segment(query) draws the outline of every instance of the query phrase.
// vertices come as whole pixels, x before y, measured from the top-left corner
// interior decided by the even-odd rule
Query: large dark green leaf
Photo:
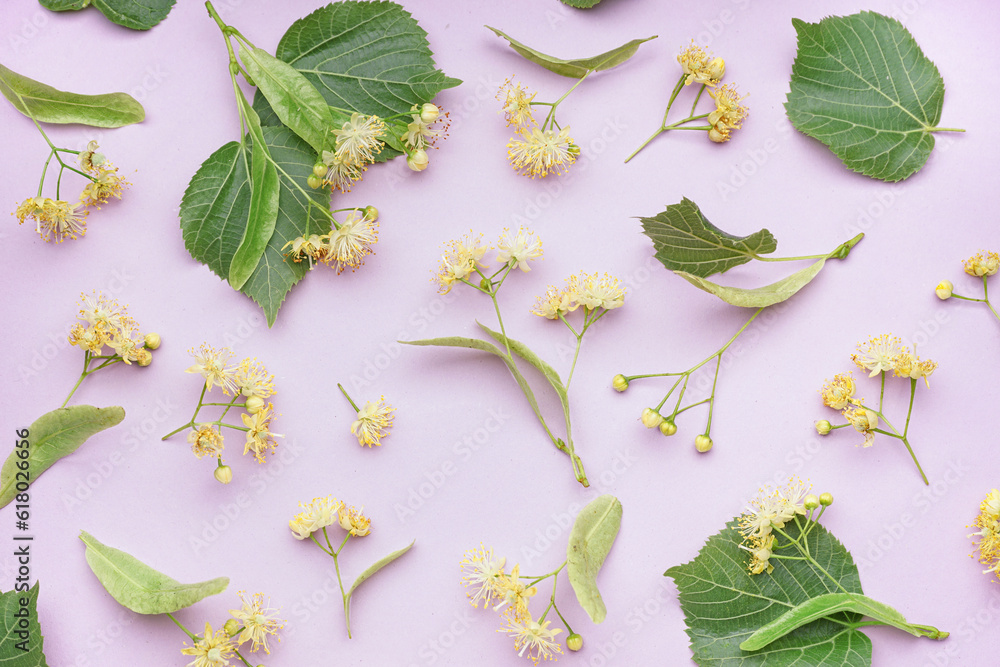
[[[37,615],[37,600],[39,592],[39,585],[37,581],[28,591],[19,592],[14,590],[0,593],[0,623],[2,623],[2,636],[0,636],[0,667],[48,667],[43,652],[43,638]],[[22,606],[22,600],[28,604]]]
[[[82,9],[90,5],[92,0],[39,0],[41,6],[52,11],[74,11]]]
[[[703,278],[717,273],[721,273],[751,260],[757,255],[775,252],[777,245],[775,239],[766,228],[744,237],[738,237],[727,233],[716,227],[704,217],[696,204],[685,197],[680,203],[667,206],[666,210],[651,218],[641,217],[644,232],[653,242],[656,257],[670,270],[681,271]]]
[[[17,73],[0,64],[0,91],[19,112],[40,122],[61,124],[76,123],[105,128],[114,128],[140,122],[145,119],[145,111],[141,104],[128,94],[120,92],[97,95],[85,95],[62,91]]]
[[[413,105],[430,101],[442,90],[462,83],[436,69],[425,32],[405,9],[393,2],[362,2],[346,0],[325,6],[292,24],[276,48],[276,56],[304,74],[331,106],[383,117],[408,111]],[[271,124],[273,115],[266,110],[267,104],[259,91],[254,103],[264,124]]]
[[[785,106],[789,119],[798,130],[823,142],[852,170],[886,181],[899,181],[918,171],[925,163],[934,145],[933,133],[940,119],[944,94],[944,83],[936,67],[923,53],[911,34],[895,19],[872,12],[862,12],[845,17],[828,17],[814,24],[792,19],[798,38],[798,51],[792,69],[790,88]]]
[[[110,20],[118,25],[137,30],[148,30],[164,19],[170,12],[176,0],[92,0],[92,4],[96,7]]]
[[[836,621],[858,622],[863,617],[855,613],[836,613],[833,620],[823,618],[797,628],[758,651],[744,651],[738,646],[757,630],[813,597],[840,590],[804,561],[775,560],[773,574],[750,575],[747,566],[750,555],[740,548],[741,538],[734,520],[718,534],[711,537],[693,561],[667,570],[665,574],[676,580],[695,662],[701,666],[780,667],[793,664],[820,667],[867,666],[871,664],[871,643],[867,636]],[[821,566],[849,592],[861,594],[862,590],[856,566],[846,548],[820,525],[814,525],[806,538],[811,554]],[[800,532],[795,524],[786,524],[785,530],[794,540]]]
[[[641,39],[634,39],[620,46],[595,56],[575,59],[559,59],[536,50],[512,38],[501,31],[490,26],[486,26],[498,36],[508,41],[511,48],[520,55],[529,61],[539,65],[557,74],[573,78],[580,78],[592,71],[601,71],[613,68],[623,63],[632,57],[642,43],[656,38],[657,36]]]
[[[89,438],[97,433],[120,423],[125,417],[124,409],[117,406],[102,408],[86,405],[76,405],[54,410],[43,415],[33,422],[29,428],[27,448],[15,447],[0,469],[0,507],[7,505],[17,494],[17,482],[26,479],[30,485],[45,471],[60,459],[73,453]],[[27,450],[27,457],[18,456]]]

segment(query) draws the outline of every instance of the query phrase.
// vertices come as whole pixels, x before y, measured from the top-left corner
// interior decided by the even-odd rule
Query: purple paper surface
[[[424,173],[411,173],[402,159],[372,167],[351,193],[334,197],[335,207],[376,205],[381,213],[377,251],[356,273],[314,269],[289,295],[271,329],[256,305],[188,256],[178,226],[179,199],[200,163],[239,131],[223,38],[201,3],[184,0],[149,33],[119,29],[94,10],[56,14],[29,0],[6,0],[0,30],[0,63],[27,76],[76,93],[129,92],[147,108],[144,123],[114,130],[45,125],[55,144],[81,150],[91,138],[134,185],[91,216],[85,239],[48,245],[10,216],[1,231],[5,312],[0,379],[6,398],[1,424],[8,436],[59,405],[79,375],[83,353],[65,342],[82,293],[98,289],[128,304],[133,317],[164,340],[149,369],[117,366],[86,380],[71,402],[125,407],[125,422],[94,437],[31,486],[32,579],[40,581],[39,614],[50,666],[185,665],[185,636],[164,616],[140,616],[108,596],[85,562],[80,529],[185,583],[228,575],[229,589],[176,614],[191,631],[222,625],[240,590],[265,593],[287,622],[280,645],[250,661],[270,665],[521,665],[494,612],[469,606],[457,565],[466,550],[485,543],[525,573],[547,573],[561,563],[573,515],[598,494],[613,493],[624,505],[621,533],[597,580],[609,611],[604,624],[591,624],[562,575],[556,600],[586,646],[559,659],[578,666],[690,664],[690,650],[675,586],[663,570],[692,559],[761,486],[798,475],[837,498],[822,522],[854,553],[866,594],[953,635],[938,643],[885,628],[868,629],[877,666],[986,665],[995,662],[1000,590],[971,559],[970,525],[985,494],[996,486],[997,322],[983,305],[935,298],[937,281],[951,279],[961,294],[982,294],[960,262],[981,249],[1000,250],[993,157],[1000,135],[994,116],[1000,8],[989,2],[826,2],[822,9],[800,3],[607,1],[585,12],[553,0],[402,2],[428,33],[438,68],[464,82],[434,100],[450,112],[451,130]],[[782,109],[796,48],[792,16],[811,22],[864,9],[898,17],[937,66],[947,85],[941,125],[968,129],[966,134],[941,134],[925,168],[900,184],[888,184],[848,171],[824,145],[793,130]],[[666,380],[645,380],[619,395],[609,386],[614,375],[684,370],[719,348],[751,315],[693,288],[658,264],[637,220],[687,196],[721,229],[743,236],[766,226],[777,237],[779,257],[826,252],[860,232],[867,234],[845,262],[833,261],[799,295],[764,312],[724,357],[713,421],[714,450],[701,456],[692,444],[705,423],[704,406],[684,414],[672,439],[642,427],[638,415],[667,391]],[[402,347],[397,340],[480,334],[474,320],[496,325],[490,300],[464,287],[441,296],[430,280],[444,243],[472,229],[491,239],[523,223],[544,239],[545,260],[510,276],[500,298],[507,330],[566,375],[575,340],[563,326],[528,313],[537,296],[578,270],[609,272],[628,284],[627,302],[588,331],[572,383],[573,434],[592,483],[587,490],[574,481],[567,458],[552,447],[510,375],[497,359],[473,351]],[[225,487],[212,478],[212,462],[194,458],[182,433],[164,442],[159,437],[189,419],[200,387],[188,351],[204,342],[260,359],[276,377],[279,451],[263,466],[238,455],[238,436],[226,444],[235,480]],[[814,420],[837,417],[818,398],[824,379],[851,370],[855,343],[889,331],[940,363],[929,388],[918,387],[910,438],[931,483],[925,487],[901,443],[881,436],[870,450],[851,429],[817,437]],[[574,83],[521,59],[485,23],[556,57],[587,57],[635,38],[659,35],[624,65],[588,78],[558,109],[584,154],[566,175],[530,181],[509,168],[496,88],[512,75],[551,102]],[[727,78],[748,95],[751,116],[727,144],[714,145],[700,132],[665,133],[627,165],[622,161],[655,129],[679,72],[675,56],[692,38],[727,60]],[[330,494],[366,510],[373,534],[351,544],[341,561],[348,582],[378,558],[415,540],[412,551],[363,585],[352,602],[353,639],[348,640],[332,561],[286,528],[299,502]],[[0,200],[9,210],[34,193],[46,146],[30,121],[4,102],[0,107],[7,159]],[[219,1],[218,12],[259,47],[272,52],[288,25],[320,6],[314,2]],[[395,427],[381,448],[361,449],[349,431],[354,414],[335,386],[339,381],[361,402],[383,396],[398,409]],[[14,516],[11,506],[0,512],[0,590],[12,588]],[[796,265],[744,265],[718,280],[753,287],[776,280]],[[888,385],[886,413],[904,420],[907,383]],[[543,411],[561,427],[559,404],[545,387],[537,391]],[[860,393],[875,401],[879,383],[855,372]],[[694,377],[692,390],[704,394],[712,379],[710,366]],[[690,88],[675,104],[674,114],[690,107]],[[532,608],[544,609],[547,583]]]

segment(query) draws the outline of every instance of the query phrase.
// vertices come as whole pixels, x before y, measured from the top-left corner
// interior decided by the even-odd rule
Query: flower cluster
[[[619,279],[606,273],[602,275],[598,273],[589,274],[585,273],[568,277],[563,288],[559,289],[554,286],[549,286],[545,294],[538,297],[535,305],[531,312],[546,319],[560,319],[582,306],[586,312],[605,311],[619,308],[624,304],[625,290]]]
[[[497,98],[503,105],[501,110],[509,127],[513,127],[515,134],[507,143],[508,160],[515,171],[531,178],[547,176],[551,173],[559,175],[566,173],[581,151],[571,138],[569,126],[561,127],[555,122],[554,115],[557,104],[533,102],[536,94],[509,79],[499,89]],[[550,107],[550,113],[539,126],[532,112],[532,104],[542,104]]]
[[[754,575],[773,572],[774,566],[770,561],[774,554],[776,541],[780,537],[787,524],[798,521],[797,516],[805,517],[809,511],[823,504],[822,499],[810,494],[810,486],[797,478],[790,478],[786,486],[774,488],[767,486],[762,487],[755,498],[749,503],[742,516],[738,519],[737,528],[743,538],[740,548],[750,553],[751,559],[748,565],[749,572]],[[831,503],[833,496],[828,496]]]
[[[703,48],[695,44],[693,40],[676,58],[681,67],[684,75],[684,85],[695,83],[713,87],[719,83],[725,74],[725,61],[720,57],[713,57]]]
[[[476,236],[471,232],[460,239],[451,241],[445,244],[445,251],[440,258],[438,270],[434,274],[432,281],[437,283],[442,294],[448,293],[456,282],[462,282],[482,291],[484,282],[489,283],[500,274],[505,274],[516,267],[525,272],[530,271],[529,263],[543,257],[542,242],[531,230],[521,227],[514,231],[505,229],[496,243],[496,262],[500,267],[489,277],[485,272],[491,267],[483,261],[484,254],[493,247],[483,242],[483,234]],[[474,272],[481,279],[473,283],[469,278]],[[496,283],[502,283],[502,277]]]
[[[140,334],[137,322],[128,315],[126,307],[122,306],[115,300],[95,291],[92,295],[81,294],[81,307],[78,318],[81,322],[73,326],[68,337],[69,343],[83,349],[89,358],[113,359],[129,365],[134,361],[140,366],[147,366],[153,361],[151,352],[160,346],[160,338],[156,333]],[[110,356],[105,354],[105,346],[111,350]]]
[[[309,540],[314,532],[322,530],[325,534],[325,528],[332,525],[337,524],[345,530],[352,536],[359,537],[367,536],[370,532],[370,519],[364,516],[359,509],[351,507],[331,496],[316,498],[309,503],[298,503],[303,511],[298,514],[289,522],[289,527],[297,540]]]
[[[980,512],[973,525],[978,531],[968,536],[978,538],[976,546],[979,553],[978,559],[981,564],[988,567],[982,573],[987,574],[993,573],[994,578],[1000,577],[1000,491],[992,489],[981,503]]]
[[[103,154],[97,152],[98,144],[92,140],[85,151],[78,153],[79,170],[60,162],[60,175],[63,169],[69,169],[87,177],[88,182],[76,202],[60,199],[58,184],[55,199],[41,196],[41,184],[38,196],[26,199],[17,207],[14,213],[21,225],[29,218],[35,221],[36,231],[45,242],[60,242],[66,239],[76,239],[86,234],[86,222],[90,207],[99,208],[111,198],[121,199],[123,189],[130,184],[118,175],[118,169],[111,164]],[[58,157],[58,152],[76,152],[63,149],[51,149]]]
[[[528,656],[536,666],[542,660],[554,660],[557,654],[562,654],[562,646],[554,640],[562,630],[558,628],[548,628],[551,622],[544,619],[545,614],[536,621],[529,609],[529,602],[538,590],[534,584],[548,576],[533,578],[520,575],[519,563],[515,565],[508,573],[505,569],[506,559],[494,556],[492,548],[481,547],[468,551],[460,564],[463,574],[462,581],[472,605],[477,608],[481,601],[484,606],[500,613],[503,625],[498,631],[504,632],[514,639],[514,649],[520,657]],[[525,585],[522,579],[535,579]]]
[[[263,593],[258,593],[247,599],[242,590],[239,594],[242,605],[240,609],[230,610],[231,619],[227,620],[222,628],[214,631],[210,623],[206,622],[204,634],[200,637],[195,637],[194,644],[181,650],[182,655],[195,657],[193,661],[188,663],[188,667],[223,667],[232,664],[229,660],[237,660],[248,665],[239,651],[244,644],[250,643],[249,652],[253,653],[262,650],[269,655],[268,637],[272,636],[279,641],[278,631],[282,629],[284,621],[275,618],[277,611],[269,607],[269,602],[265,602]]]
[[[881,376],[881,386],[878,408],[866,405],[863,398],[856,397],[857,385],[851,373],[842,373],[825,382],[820,392],[824,406],[840,411],[845,420],[845,424],[833,425],[827,419],[816,422],[817,433],[825,435],[835,429],[850,426],[863,435],[862,445],[867,448],[873,445],[876,432],[899,439],[905,444],[919,470],[923,474],[907,439],[908,430],[917,380],[922,379],[929,388],[929,378],[939,364],[931,360],[922,360],[897,337],[890,334],[881,334],[857,345],[857,350],[851,357],[858,368],[868,372],[870,377]],[[904,378],[910,380],[910,405],[902,433],[897,431],[883,414],[884,389],[887,376]],[[880,430],[880,424],[884,424],[890,431]]]
[[[289,255],[293,261],[300,262],[306,259],[311,264],[321,262],[336,270],[338,274],[349,268],[353,271],[360,267],[368,255],[373,254],[372,248],[378,239],[378,210],[371,205],[361,210],[351,209],[343,223],[333,222],[334,229],[328,234],[320,235],[299,236],[286,244],[283,249],[290,248]]]
[[[951,281],[945,280],[940,282],[934,290],[939,299],[944,300],[954,297],[961,300],[985,303],[996,318],[1000,321],[1000,315],[991,303],[988,297],[988,278],[997,274],[1000,269],[1000,253],[989,251],[980,251],[979,253],[963,261],[965,272],[970,276],[982,279],[983,289],[983,298],[975,298],[960,295],[954,292],[954,285]]]
[[[727,84],[709,92],[716,104],[716,109],[708,114],[708,122],[712,126],[708,134],[711,141],[718,143],[728,141],[732,130],[741,129],[743,120],[748,116],[748,109],[741,103],[745,96],[739,97],[735,87]]]

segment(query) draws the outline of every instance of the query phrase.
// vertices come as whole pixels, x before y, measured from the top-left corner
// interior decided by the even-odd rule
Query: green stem
[[[929,128],[925,128],[924,132],[966,132],[966,129],[936,127]]]
[[[174,617],[172,613],[168,612],[166,614],[188,637],[191,641],[196,642],[199,640],[198,636],[193,634]]]
[[[719,372],[721,365],[721,353],[717,358],[717,364],[713,382],[712,389],[709,401],[710,407],[705,433],[705,435],[709,435],[713,416],[716,388]]]
[[[702,83],[702,85],[698,92],[692,105],[691,109],[689,113],[693,116],[696,107],[700,98],[706,89],[706,85]]]
[[[360,410],[354,402],[340,383],[336,384],[344,396],[349,402],[352,407],[356,412],[360,412]]]
[[[667,120],[671,107],[680,91],[684,86],[684,82],[686,75],[682,74],[674,88],[670,97],[659,128],[642,144],[626,158],[624,162],[627,163],[639,152],[658,136],[666,130]]]
[[[559,104],[583,82],[587,78],[596,70],[589,70],[555,102],[551,104],[550,110],[540,128],[543,131],[550,126],[550,123],[554,123],[554,115]]]
[[[207,384],[204,384],[193,415],[189,422],[177,428],[161,438],[161,440],[165,440],[177,433],[183,430],[194,426],[199,411],[202,405],[202,401],[208,388]]]
[[[929,482],[906,436],[898,431],[879,409],[879,411],[872,410],[894,433],[886,433],[880,429],[871,429],[872,431],[882,433],[896,437],[901,440],[906,447],[919,472],[924,483],[929,486]],[[909,411],[907,417],[907,429],[909,420]],[[912,408],[912,394],[911,396],[911,410]],[[915,379],[910,382],[916,383]]]
[[[88,367],[91,360],[91,354],[89,351],[85,351],[84,363],[84,367],[83,371],[67,397],[66,398],[60,408],[65,407],[70,399],[74,394],[88,374]]]
[[[576,337],[576,345],[573,359],[570,371],[568,375],[567,380],[564,386],[567,392],[569,388],[573,375],[582,343],[582,333]]]

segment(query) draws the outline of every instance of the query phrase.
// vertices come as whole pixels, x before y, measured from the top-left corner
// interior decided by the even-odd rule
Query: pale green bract
[[[92,571],[110,595],[124,607],[141,614],[158,614],[169,613],[191,606],[206,597],[223,592],[229,584],[229,578],[222,577],[192,584],[183,584],[154,569],[127,553],[103,544],[84,530],[79,536],[86,546],[86,560]]]
[[[792,19],[798,38],[798,50],[792,69],[790,88],[785,106],[789,119],[798,130],[826,144],[850,169],[874,178],[893,182],[908,178],[925,164],[934,146],[933,132],[938,130],[944,95],[944,83],[935,65],[923,53],[911,34],[895,19],[871,11],[843,17],[828,17],[814,24]]]
[[[12,591],[0,592],[0,631],[2,638],[0,642],[0,666],[21,667],[48,667],[43,651],[44,640],[38,620],[37,609],[37,602],[40,584],[36,581],[34,585],[25,592]],[[22,608],[27,611],[28,617],[19,619],[15,614],[21,614]],[[27,639],[21,639],[17,632],[27,632]],[[27,598],[27,605],[22,607],[20,598]],[[26,626],[20,625],[19,620],[26,620]],[[24,650],[18,645],[23,642]]]
[[[571,530],[567,546],[567,565],[568,577],[578,601],[594,623],[601,623],[606,619],[607,609],[597,585],[597,576],[614,543],[620,528],[622,513],[622,505],[616,497],[603,494],[591,502],[580,511]]]
[[[525,59],[559,75],[574,78],[579,78],[592,71],[601,71],[610,69],[627,61],[635,54],[641,44],[656,38],[657,36],[641,39],[634,39],[620,46],[599,55],[585,58],[573,59],[559,59],[536,50],[512,38],[503,32],[490,26],[485,26],[498,36],[508,41],[511,48]]]
[[[770,285],[750,289],[720,285],[704,278],[681,271],[674,272],[696,287],[716,296],[727,303],[740,307],[759,308],[770,306],[786,300],[795,294],[812,280],[824,266],[827,258],[823,258],[796,272]]]
[[[349,610],[350,601],[355,591],[366,581],[379,571],[387,566],[402,556],[410,550],[416,541],[414,540],[408,545],[385,556],[364,570],[356,579],[345,595],[345,609]]]
[[[177,0],[39,0],[42,6],[53,11],[73,11],[83,9],[91,4],[104,14],[106,18],[119,25],[136,30],[148,30],[163,20],[169,13]]]

